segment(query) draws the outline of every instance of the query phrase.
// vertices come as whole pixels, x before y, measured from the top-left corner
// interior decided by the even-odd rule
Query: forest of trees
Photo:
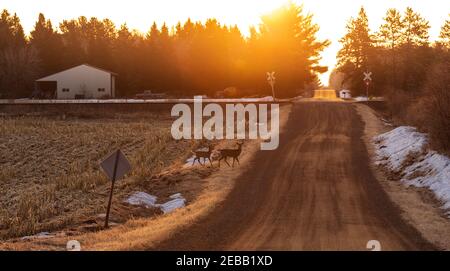
[[[373,96],[386,95],[390,89],[399,89],[413,93],[419,92],[424,86],[428,70],[437,63],[448,61],[450,44],[450,20],[444,21],[438,42],[431,43],[429,39],[429,22],[411,8],[407,8],[403,14],[395,9],[388,9],[383,23],[375,33],[369,29],[369,20],[363,7],[357,17],[350,19],[347,25],[347,33],[340,41],[342,47],[337,56],[338,62],[337,71],[345,74],[344,84],[350,87],[355,95],[365,94],[365,86],[363,80],[363,72],[368,71],[373,72],[373,82],[370,89]]]
[[[204,23],[188,20],[171,27],[154,23],[147,33],[143,34],[135,30],[130,30],[125,23],[117,28],[111,20],[81,17],[77,19],[65,20],[56,27],[43,14],[39,14],[36,24],[30,35],[26,36],[17,16],[5,10],[1,13],[0,24],[0,98],[30,97],[35,79],[84,63],[111,70],[119,74],[118,81],[119,96],[128,97],[144,90],[149,89],[179,96],[191,96],[196,93],[210,96],[231,86],[239,89],[237,96],[270,95],[270,89],[266,82],[266,72],[274,70],[277,74],[277,96],[282,97],[294,96],[309,86],[315,86],[318,81],[318,73],[324,72],[328,69],[318,65],[320,52],[328,45],[330,41],[320,41],[315,37],[319,28],[312,20],[312,16],[303,12],[302,7],[291,3],[261,18],[261,22],[258,28],[252,28],[250,37],[244,38],[237,26],[224,26],[214,19],[209,19]]]
[[[342,47],[337,56],[338,60],[338,68],[332,73],[335,78],[339,73],[344,76],[340,84],[351,89],[354,95],[365,95],[365,89],[363,72],[371,70],[373,80],[370,86],[370,96],[385,96],[391,116],[400,122],[417,126],[424,131],[429,132],[434,143],[443,150],[450,154],[450,17],[443,23],[438,40],[430,43],[429,36],[430,23],[411,8],[407,8],[403,13],[395,9],[388,9],[382,24],[376,32],[371,32],[369,28],[369,20],[363,7],[357,17],[352,19],[348,22],[346,35],[340,40]]]

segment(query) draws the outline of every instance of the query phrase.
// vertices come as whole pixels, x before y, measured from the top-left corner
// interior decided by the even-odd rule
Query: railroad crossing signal
[[[366,85],[366,92],[367,102],[369,99],[369,86],[372,80],[372,72],[366,71],[368,72],[364,72],[364,81]]]
[[[105,173],[111,181],[111,186],[109,198],[107,207],[107,211],[105,221],[105,228],[108,228],[108,224],[111,205],[114,187],[116,180],[121,178],[127,173],[131,170],[131,166],[128,160],[121,150],[118,149],[112,153],[105,158],[100,164]]]
[[[271,86],[273,99],[275,100],[275,96],[274,87],[276,78],[275,77],[275,72],[273,71],[271,72],[267,72],[267,80],[270,86]]]

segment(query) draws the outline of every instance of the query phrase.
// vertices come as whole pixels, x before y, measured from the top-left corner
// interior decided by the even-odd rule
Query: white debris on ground
[[[48,232],[42,232],[34,235],[26,236],[25,236],[20,239],[24,240],[28,240],[39,239],[43,239],[52,238],[56,236],[57,235],[51,234]]]
[[[450,219],[450,158],[431,150],[425,149],[428,142],[427,134],[418,132],[414,127],[402,126],[375,137],[374,138],[374,144],[376,148],[376,156],[377,164],[385,166],[390,170],[397,172],[402,176],[401,180],[404,184],[422,188],[428,188],[435,194],[436,198],[443,202],[442,208],[446,210]],[[411,159],[413,156],[412,164],[405,164],[406,161]]]
[[[129,197],[124,201],[132,205],[143,206],[147,208],[160,208],[163,213],[166,214],[171,212],[179,208],[185,207],[186,203],[186,198],[182,197],[181,193],[174,194],[168,197],[172,200],[162,204],[157,204],[157,197],[144,192],[136,192]]]

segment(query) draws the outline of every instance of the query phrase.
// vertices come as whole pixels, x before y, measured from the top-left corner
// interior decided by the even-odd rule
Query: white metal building
[[[117,74],[113,72],[109,71],[86,64],[84,64],[56,73],[40,79],[36,80],[36,91],[47,98],[60,99],[89,99],[114,98],[116,94],[116,80]]]

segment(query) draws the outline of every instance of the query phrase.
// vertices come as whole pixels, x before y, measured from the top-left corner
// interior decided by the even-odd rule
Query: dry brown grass
[[[80,120],[75,118],[64,120],[48,117],[8,117],[0,118],[0,190],[2,194],[0,201],[0,238],[8,238],[32,234],[42,231],[49,231],[80,224],[89,217],[104,212],[105,201],[109,186],[109,182],[99,168],[98,163],[107,154],[117,148],[121,148],[129,158],[133,167],[132,171],[125,179],[118,182],[116,207],[121,208],[123,196],[144,184],[145,180],[176,162],[185,159],[192,147],[193,142],[173,140],[170,134],[171,118],[158,114],[147,113],[137,117],[125,119],[120,118]],[[164,193],[169,193],[175,189],[169,189]]]

